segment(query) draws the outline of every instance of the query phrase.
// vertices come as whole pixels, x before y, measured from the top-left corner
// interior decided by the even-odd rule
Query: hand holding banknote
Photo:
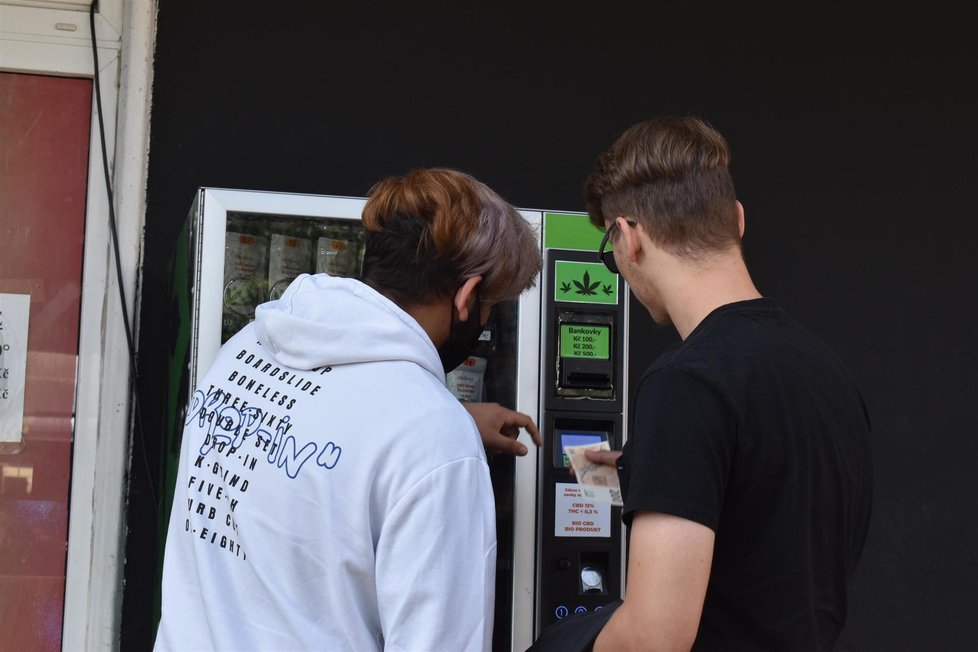
[[[576,476],[584,497],[597,501],[609,503],[616,506],[623,506],[620,483],[615,462],[621,453],[616,451],[612,452],[607,440],[590,444],[575,446],[566,446],[564,449],[570,461],[572,473]]]
[[[601,450],[594,449],[586,451],[586,456],[588,460],[592,462],[617,468],[617,460],[622,456],[622,451]]]

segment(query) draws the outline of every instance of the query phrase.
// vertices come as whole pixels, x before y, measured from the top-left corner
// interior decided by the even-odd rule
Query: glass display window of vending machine
[[[210,365],[222,343],[253,319],[257,305],[278,298],[291,281],[304,272],[358,278],[361,271],[364,241],[360,218],[366,198],[211,188],[199,188],[189,213],[170,269],[170,300],[174,322],[170,347],[170,371],[166,434],[165,493],[167,497],[158,531],[165,534],[179,455],[184,411],[188,395]],[[534,576],[536,523],[536,457],[532,448],[526,457],[488,456],[495,499],[497,539],[496,600],[492,648],[496,650],[526,649],[534,638]],[[527,414],[539,424],[540,283],[517,299],[496,305],[472,355],[446,377],[446,385],[459,400],[495,402]],[[538,234],[542,214],[534,211],[520,211]]]

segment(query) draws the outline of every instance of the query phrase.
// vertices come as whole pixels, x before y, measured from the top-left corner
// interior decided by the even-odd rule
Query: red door
[[[0,293],[30,295],[26,374],[20,380],[23,384],[23,444],[19,453],[0,448],[0,648],[14,650],[60,650],[62,635],[73,414],[78,343],[92,89],[92,80],[6,73],[0,73]]]

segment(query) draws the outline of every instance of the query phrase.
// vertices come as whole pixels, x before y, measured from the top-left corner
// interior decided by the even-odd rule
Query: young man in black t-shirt
[[[624,520],[630,527],[626,599],[596,639],[594,650],[653,649],[743,649],[824,650],[833,646],[846,620],[846,587],[862,550],[870,515],[872,479],[868,416],[857,386],[838,356],[757,291],[742,258],[743,208],[735,197],[725,139],[705,122],[694,118],[661,117],[642,122],[627,130],[599,160],[586,185],[589,215],[606,233],[600,255],[612,271],[619,271],[657,324],[674,324],[683,341],[652,364],[639,383],[632,427],[623,453],[593,454],[592,460],[619,464],[624,494]]]

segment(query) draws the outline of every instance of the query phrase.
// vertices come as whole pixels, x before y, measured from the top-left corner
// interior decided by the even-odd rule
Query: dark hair
[[[705,121],[694,117],[660,116],[638,123],[624,132],[610,148],[599,157],[585,184],[585,197],[590,220],[601,228],[617,217],[629,216],[639,221],[654,242],[673,254],[691,257],[741,244],[734,186],[729,170],[730,152],[725,138]]]
[[[492,303],[513,298],[533,285],[541,267],[540,245],[531,227],[516,209],[479,181],[461,172],[443,168],[416,169],[403,177],[393,177],[380,181],[370,191],[361,218],[366,233],[362,280],[403,306],[426,303],[452,294],[467,278],[482,275],[479,293],[481,301]]]

